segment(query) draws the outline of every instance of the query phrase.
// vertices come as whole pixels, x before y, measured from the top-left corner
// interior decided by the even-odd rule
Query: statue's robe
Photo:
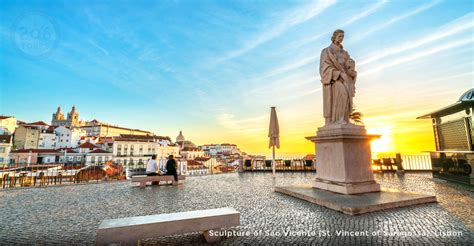
[[[326,124],[338,122],[339,123],[348,123],[348,118],[352,110],[352,100],[353,92],[348,83],[355,83],[349,76],[349,81],[344,81],[340,74],[346,72],[345,65],[346,61],[350,58],[348,53],[340,47],[332,43],[330,46],[322,50],[320,60],[320,70],[321,82],[323,85],[323,115],[326,120]]]

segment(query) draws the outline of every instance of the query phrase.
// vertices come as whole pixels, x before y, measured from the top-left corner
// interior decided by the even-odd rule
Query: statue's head
[[[334,31],[332,36],[331,39],[332,42],[338,44],[342,43],[342,42],[344,38],[344,31],[340,29],[338,29]]]

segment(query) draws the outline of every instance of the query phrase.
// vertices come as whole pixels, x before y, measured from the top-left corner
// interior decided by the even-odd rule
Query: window
[[[92,156],[91,159],[91,163],[95,163],[95,156]]]
[[[0,153],[5,153],[5,147],[0,147]]]
[[[98,157],[98,162],[101,163],[102,161],[102,157],[100,157],[102,156]]]
[[[0,163],[3,163],[4,162],[4,158],[0,158]]]

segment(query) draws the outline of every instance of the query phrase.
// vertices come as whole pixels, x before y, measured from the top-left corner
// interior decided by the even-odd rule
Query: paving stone
[[[274,183],[270,173],[238,173],[192,177],[187,178],[185,185],[177,187],[168,186],[140,188],[133,187],[129,182],[120,182],[28,189],[0,190],[0,245],[23,244],[51,244],[94,245],[96,229],[102,220],[107,219],[223,207],[232,207],[241,212],[241,227],[228,230],[235,232],[252,232],[251,236],[230,236],[221,241],[220,245],[266,245],[270,244],[319,245],[369,245],[386,244],[390,245],[431,244],[435,245],[452,244],[471,245],[474,237],[474,227],[472,205],[474,201],[474,194],[468,187],[431,179],[431,174],[417,173],[408,173],[402,176],[394,174],[375,174],[376,179],[383,187],[437,196],[438,203],[386,210],[357,216],[346,215],[314,204],[273,192],[274,186],[308,183],[315,177],[313,173],[278,173]],[[140,240],[140,245],[175,245],[190,244],[195,245],[206,244],[203,236],[199,232]],[[367,232],[368,236],[347,236],[337,235],[343,232]],[[312,236],[299,236],[284,235],[290,231],[296,233],[316,234]],[[454,236],[446,236],[448,232],[461,234]]]

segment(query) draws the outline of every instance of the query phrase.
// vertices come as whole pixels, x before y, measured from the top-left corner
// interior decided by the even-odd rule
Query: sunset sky
[[[235,143],[244,151],[252,153],[268,153],[268,129],[271,106],[276,106],[281,132],[281,153],[312,153],[315,146],[303,137],[315,135],[316,129],[323,125],[321,84],[319,74],[319,57],[321,50],[329,45],[332,32],[339,28],[345,30],[344,46],[356,62],[357,76],[355,108],[364,114],[364,121],[369,132],[383,135],[382,139],[373,144],[373,150],[379,152],[411,152],[433,150],[434,144],[430,120],[416,120],[419,116],[456,102],[461,94],[474,86],[474,24],[473,1],[344,1],[340,0],[308,1],[105,1],[3,1],[0,5],[0,114],[13,115],[23,121],[51,121],[51,115],[60,104],[65,112],[75,104],[83,120],[95,119],[124,127],[139,128],[175,138],[181,129],[186,138],[199,145],[213,143]]]

